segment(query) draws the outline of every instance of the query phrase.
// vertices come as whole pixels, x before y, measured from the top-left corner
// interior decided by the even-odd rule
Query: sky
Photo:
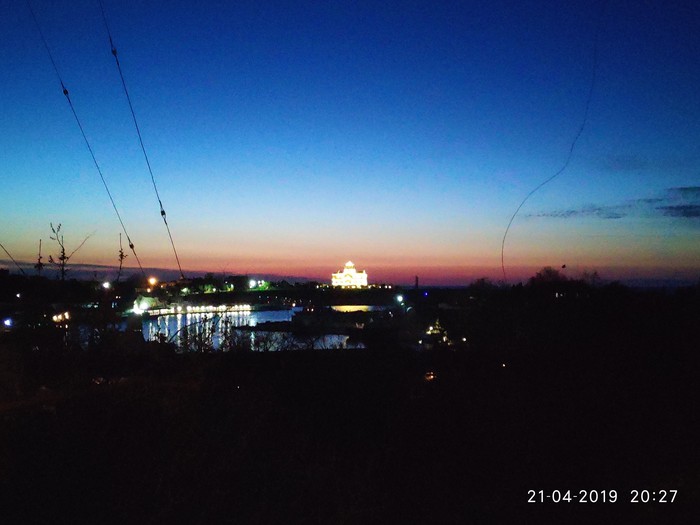
[[[605,279],[640,277],[700,279],[700,3],[668,0],[333,2],[102,0],[183,270],[275,275],[327,279],[349,259],[368,272],[370,282],[412,283],[416,274],[424,284],[465,284],[481,276],[502,280],[501,245],[509,219],[529,192],[561,169],[575,145],[565,170],[524,202],[505,241],[504,260],[508,282],[522,280],[544,266],[565,267],[571,277],[595,269]],[[25,1],[2,0],[0,14],[0,242],[18,261],[34,262],[40,238],[45,259],[56,252],[49,225],[61,223],[69,251],[91,236],[70,262],[117,266],[121,227],[69,107]],[[177,267],[110,48],[98,0],[30,1],[143,267]],[[2,252],[0,265],[13,268]],[[137,264],[131,253],[125,265]]]

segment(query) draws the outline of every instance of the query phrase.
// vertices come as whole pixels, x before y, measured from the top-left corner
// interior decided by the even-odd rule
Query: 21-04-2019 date
[[[615,490],[563,490],[555,489],[550,491],[540,490],[527,490],[527,503],[614,503],[623,502],[635,504],[666,503],[674,503],[679,490],[671,489],[652,490],[644,489],[640,490],[635,489],[622,493]]]

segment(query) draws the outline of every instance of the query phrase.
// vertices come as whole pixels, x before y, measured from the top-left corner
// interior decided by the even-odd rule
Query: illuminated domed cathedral
[[[332,274],[332,286],[337,286],[345,288],[356,288],[367,287],[368,283],[366,270],[358,272],[352,262],[348,261],[342,271]]]

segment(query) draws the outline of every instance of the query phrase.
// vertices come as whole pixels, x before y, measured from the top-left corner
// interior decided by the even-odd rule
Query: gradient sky
[[[600,29],[596,80],[587,123],[566,171],[527,200],[510,231],[504,253],[509,279],[526,277],[542,266],[566,264],[571,275],[596,268],[604,278],[652,275],[698,279],[700,267],[700,2],[610,0],[601,19],[602,1],[326,2],[104,1],[115,43],[184,269],[232,273],[270,273],[327,278],[349,258],[368,271],[370,281],[412,282],[415,274],[426,284],[465,284],[479,275],[500,278],[500,243],[511,215],[530,190],[561,168],[582,121],[593,70],[594,34]],[[69,108],[25,2],[5,0],[0,11],[0,241],[17,260],[33,261],[41,237],[45,256],[56,251],[49,241],[49,223],[62,223],[69,249],[93,233],[74,262],[116,265],[120,227]],[[31,1],[76,109],[144,266],[176,266],[108,43],[97,0]]]

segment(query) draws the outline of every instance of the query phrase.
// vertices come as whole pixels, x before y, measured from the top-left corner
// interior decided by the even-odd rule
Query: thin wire
[[[23,269],[12,256],[6,248],[0,242],[0,247],[8,256],[17,267],[23,275],[27,275]]]
[[[26,1],[45,48],[48,54],[61,86],[64,95],[67,101],[87,147],[114,210],[127,239],[130,248],[134,255],[142,274],[146,275],[135,249],[134,245],[129,236],[124,223],[98,163],[70,97],[69,93],[63,81],[46,39],[41,29],[34,11],[29,0]]]
[[[564,163],[559,170],[539,184],[526,195],[517,208],[511,217],[509,221],[503,236],[501,248],[501,263],[504,283],[507,280],[504,261],[504,249],[507,236],[513,222],[520,210],[530,197],[540,189],[563,173],[567,168],[572,158],[575,147],[587,123],[590,106],[594,90],[598,65],[598,48],[600,31],[604,12],[607,4],[606,0],[601,9],[594,38],[593,54],[592,75],[589,89],[585,104],[585,107],[582,122],[573,139]]]
[[[177,263],[181,278],[185,279],[182,269],[179,258],[169,226],[164,208],[158,190],[150,162],[145,147],[132,103],[126,84],[118,56],[117,50],[113,42],[113,39],[106,15],[102,0],[99,0],[102,16],[109,40],[112,55],[114,56],[124,92],[126,96],[140,144],[149,172],[160,209],[160,213],[166,228],[168,235]]]

